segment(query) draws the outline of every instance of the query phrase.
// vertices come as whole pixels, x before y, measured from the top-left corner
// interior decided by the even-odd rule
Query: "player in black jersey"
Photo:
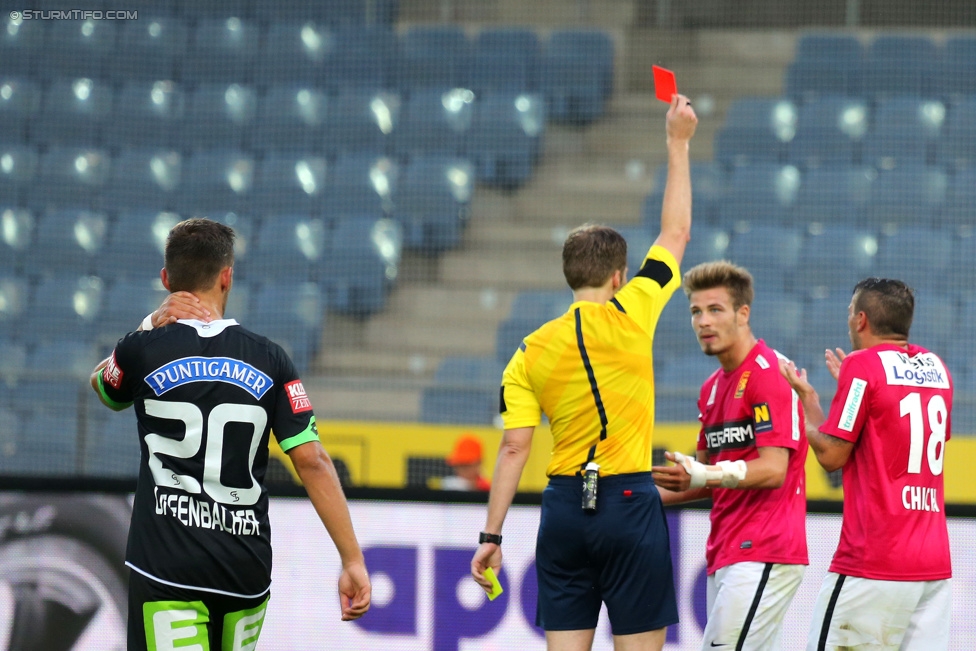
[[[342,620],[360,618],[369,607],[371,589],[363,557],[332,461],[319,442],[312,406],[292,361],[277,344],[240,326],[235,320],[222,318],[233,279],[233,230],[207,219],[190,219],[177,224],[167,237],[162,281],[172,296],[155,315],[163,327],[153,328],[151,319],[119,341],[111,356],[97,366],[90,381],[103,403],[116,411],[135,406],[141,447],[141,461],[125,563],[131,568],[129,590],[128,651],[188,646],[206,650],[234,651],[253,647],[259,636],[269,596],[272,561],[267,492],[263,480],[267,468],[269,435],[273,432],[281,448],[289,454],[314,506],[338,550],[343,567],[339,582]],[[172,315],[214,317],[172,319]]]

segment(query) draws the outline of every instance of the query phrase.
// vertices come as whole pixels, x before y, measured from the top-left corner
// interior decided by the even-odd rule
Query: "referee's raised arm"
[[[689,143],[695,132],[698,120],[688,98],[682,95],[674,95],[668,114],[666,124],[668,159],[668,171],[661,216],[661,231],[655,243],[669,250],[680,265],[686,245],[690,238],[692,200],[689,155]]]

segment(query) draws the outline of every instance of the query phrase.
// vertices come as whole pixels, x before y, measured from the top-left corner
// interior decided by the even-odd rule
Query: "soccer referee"
[[[503,372],[500,406],[505,430],[497,459],[486,524],[470,567],[475,580],[488,591],[485,569],[501,567],[501,529],[530,450],[533,433],[544,411],[551,425],[553,446],[536,547],[538,586],[537,624],[545,630],[549,651],[582,651],[591,647],[602,602],[606,604],[617,651],[661,650],[667,626],[678,622],[666,519],[650,473],[654,414],[652,347],[656,323],[666,303],[681,283],[679,265],[690,236],[691,196],[689,145],[698,121],[687,97],[675,95],[666,117],[668,170],[659,235],[633,279],[627,283],[626,242],[613,228],[586,225],[571,232],[563,247],[563,272],[575,298],[568,311],[526,337]]]

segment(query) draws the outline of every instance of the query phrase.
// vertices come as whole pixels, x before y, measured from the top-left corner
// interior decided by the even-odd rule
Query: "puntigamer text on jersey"
[[[195,356],[178,359],[161,366],[145,377],[145,381],[158,397],[174,388],[191,382],[208,381],[218,381],[230,383],[247,391],[257,399],[261,399],[266,392],[273,386],[273,382],[269,376],[250,364],[236,359],[224,357],[207,357]]]

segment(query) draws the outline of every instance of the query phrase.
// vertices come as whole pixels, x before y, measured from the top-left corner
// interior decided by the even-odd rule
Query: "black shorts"
[[[536,548],[536,559],[539,591],[536,624],[547,631],[592,629],[596,627],[602,602],[606,603],[613,635],[627,635],[650,631],[678,623],[678,617],[667,524],[659,493],[652,480],[650,472],[599,477],[597,512],[583,512],[582,507],[582,477],[553,476],[543,493],[541,519]]]
[[[196,644],[205,651],[238,651],[248,644],[257,642],[265,616],[270,593],[254,598],[242,598],[170,586],[148,578],[135,571],[131,571],[129,577],[127,651],[145,651],[158,648],[172,648],[173,643],[160,643],[163,639],[175,640],[177,647]]]

